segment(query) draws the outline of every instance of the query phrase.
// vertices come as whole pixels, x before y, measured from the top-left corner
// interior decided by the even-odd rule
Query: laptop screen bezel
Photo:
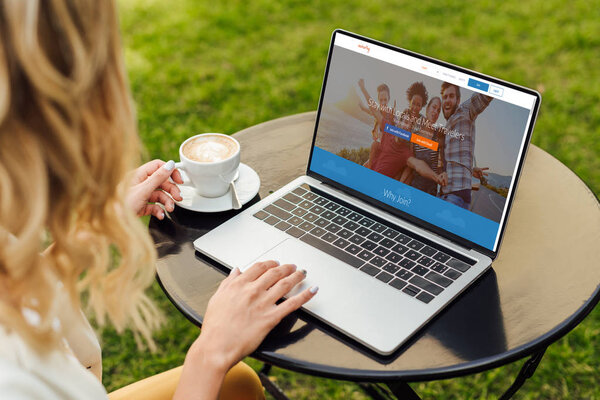
[[[522,169],[529,145],[541,102],[541,95],[536,91],[449,63],[353,33],[337,28],[332,34],[319,101],[312,142],[307,166],[306,175],[319,180],[339,190],[346,192],[395,216],[407,220],[416,225],[454,242],[463,247],[473,249],[494,259],[498,253],[507,223]],[[319,124],[334,45],[337,34],[342,34],[413,57],[467,74],[520,91],[533,96],[535,101],[531,111],[531,116],[527,130],[524,145],[518,160],[518,164],[514,179],[513,187],[507,200],[506,215],[500,228],[495,250],[489,249],[405,212],[377,200],[363,193],[359,192],[311,170],[311,165]]]

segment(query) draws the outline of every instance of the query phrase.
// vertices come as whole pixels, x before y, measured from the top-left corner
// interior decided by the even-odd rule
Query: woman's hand
[[[257,262],[242,274],[236,267],[220,285],[217,291],[209,301],[200,335],[192,345],[187,354],[182,375],[174,399],[215,398],[226,372],[244,357],[254,351],[272,329],[286,316],[310,300],[317,293],[318,287],[309,288],[279,304],[275,303],[305,278],[305,272],[296,269],[295,265],[288,264],[280,266],[276,261]]]
[[[179,188],[172,182],[168,180],[170,176],[175,183],[183,184],[183,181],[178,170],[174,168],[175,164],[172,160],[166,163],[159,159],[148,162],[136,169],[126,196],[126,203],[138,216],[153,215],[157,218],[162,220],[164,217],[164,212],[158,203],[162,204],[167,211],[173,211],[174,207],[174,199],[178,201],[182,200]]]

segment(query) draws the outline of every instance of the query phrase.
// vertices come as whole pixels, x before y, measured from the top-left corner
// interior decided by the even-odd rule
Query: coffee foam
[[[194,139],[186,144],[183,149],[183,154],[192,161],[209,163],[210,162],[218,162],[229,158],[235,154],[237,150],[237,144],[232,140],[222,136],[213,136],[207,135]]]

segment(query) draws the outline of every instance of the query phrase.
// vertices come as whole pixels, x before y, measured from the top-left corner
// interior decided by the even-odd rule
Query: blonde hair
[[[151,331],[157,327],[160,314],[144,292],[154,279],[155,251],[146,228],[124,204],[124,188],[120,183],[126,180],[127,172],[139,162],[140,148],[132,102],[123,63],[116,11],[114,1],[38,0],[0,0],[0,325],[14,331],[41,350],[58,345],[61,334],[53,325],[60,307],[59,292],[65,290],[75,311],[81,306],[81,299],[100,325],[110,320],[117,330],[132,328],[138,340],[142,335],[152,348]],[[35,324],[23,316],[27,309],[39,314]],[[54,243],[44,251],[44,235],[49,235]]]

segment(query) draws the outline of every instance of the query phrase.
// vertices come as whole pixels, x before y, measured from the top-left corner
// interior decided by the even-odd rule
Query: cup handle
[[[190,180],[186,173],[184,166],[182,162],[179,162],[175,163],[175,169],[176,167],[179,171],[181,176],[184,183],[185,184],[189,183],[190,181]]]

